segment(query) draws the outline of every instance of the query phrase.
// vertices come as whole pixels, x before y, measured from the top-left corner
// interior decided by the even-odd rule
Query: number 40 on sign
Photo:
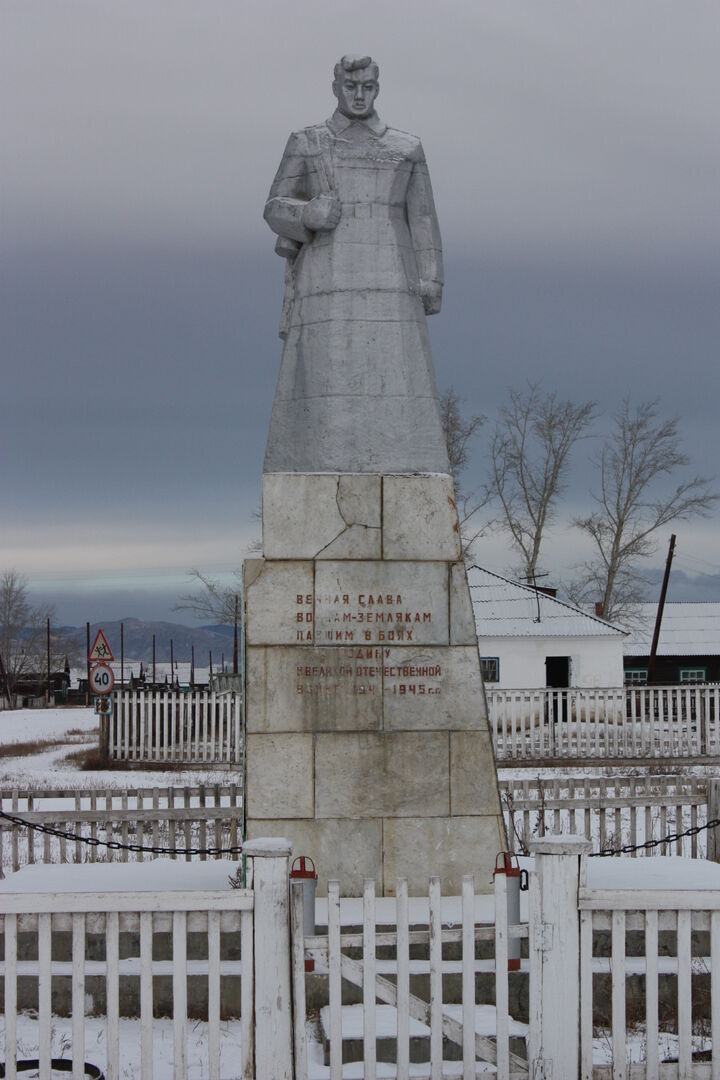
[[[112,691],[114,684],[114,675],[112,670],[107,663],[98,663],[91,667],[89,675],[90,688],[93,693],[97,695],[104,695],[108,694]]]

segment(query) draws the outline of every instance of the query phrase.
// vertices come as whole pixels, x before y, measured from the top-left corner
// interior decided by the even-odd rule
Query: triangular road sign
[[[92,662],[97,661],[113,661],[114,657],[102,629],[98,629],[93,645],[88,656],[88,660]]]

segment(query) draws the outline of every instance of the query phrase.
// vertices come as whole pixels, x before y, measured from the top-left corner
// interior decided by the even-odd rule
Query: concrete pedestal
[[[472,609],[461,551],[451,476],[444,474],[407,475],[267,473],[263,479],[263,558],[245,561],[247,836],[283,835],[291,839],[294,854],[310,855],[317,865],[321,892],[330,878],[339,878],[344,894],[361,895],[363,878],[374,877],[380,890],[391,895],[397,875],[407,876],[411,893],[426,893],[429,874],[441,875],[445,893],[460,893],[462,874],[476,871],[476,887],[490,889],[494,857],[505,841]]]

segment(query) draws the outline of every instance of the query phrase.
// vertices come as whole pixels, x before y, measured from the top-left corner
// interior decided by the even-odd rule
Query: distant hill
[[[161,621],[156,622],[127,618],[122,620],[124,640],[124,655],[127,659],[140,660],[147,663],[152,661],[152,641],[154,633],[156,641],[156,661],[161,662],[170,660],[170,641],[172,640],[175,661],[191,661],[191,648],[194,646],[196,664],[207,665],[209,652],[213,651],[213,665],[219,665],[222,653],[227,661],[232,658],[233,638],[233,627],[220,625],[197,626]],[[120,659],[120,620],[90,624],[91,645],[97,631],[101,626],[116,660]],[[85,650],[85,627],[61,627],[61,633],[73,640],[84,656]]]

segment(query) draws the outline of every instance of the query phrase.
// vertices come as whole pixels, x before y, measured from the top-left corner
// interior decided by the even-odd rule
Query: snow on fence
[[[487,689],[490,725],[494,740],[496,756],[499,761],[551,758],[689,758],[720,755],[720,684],[698,684],[661,687],[538,689]]]
[[[568,778],[545,780],[539,777],[532,780],[500,779],[499,784],[510,850],[527,853],[532,839],[550,834],[583,835],[601,849],[639,844],[703,825],[719,815],[718,782],[702,777],[644,775],[640,776]],[[708,846],[708,832],[676,839],[671,845],[636,851],[632,855],[682,855],[693,858],[718,858],[714,841]]]
[[[170,688],[161,690],[139,690],[119,689],[112,694],[113,711],[111,716],[101,720],[101,735],[108,756],[119,761],[228,765],[241,763],[243,749],[240,694],[202,690],[180,691]]]
[[[59,788],[29,789],[0,789],[0,809],[39,825],[45,825],[82,837],[142,846],[168,848],[165,857],[183,858],[172,853],[174,849],[238,847],[242,833],[242,793],[237,784],[117,789],[70,790]],[[121,850],[60,838],[0,819],[0,866],[6,873],[28,863],[73,863],[142,860],[158,857],[152,853]],[[204,860],[209,856],[197,854],[196,859]]]

